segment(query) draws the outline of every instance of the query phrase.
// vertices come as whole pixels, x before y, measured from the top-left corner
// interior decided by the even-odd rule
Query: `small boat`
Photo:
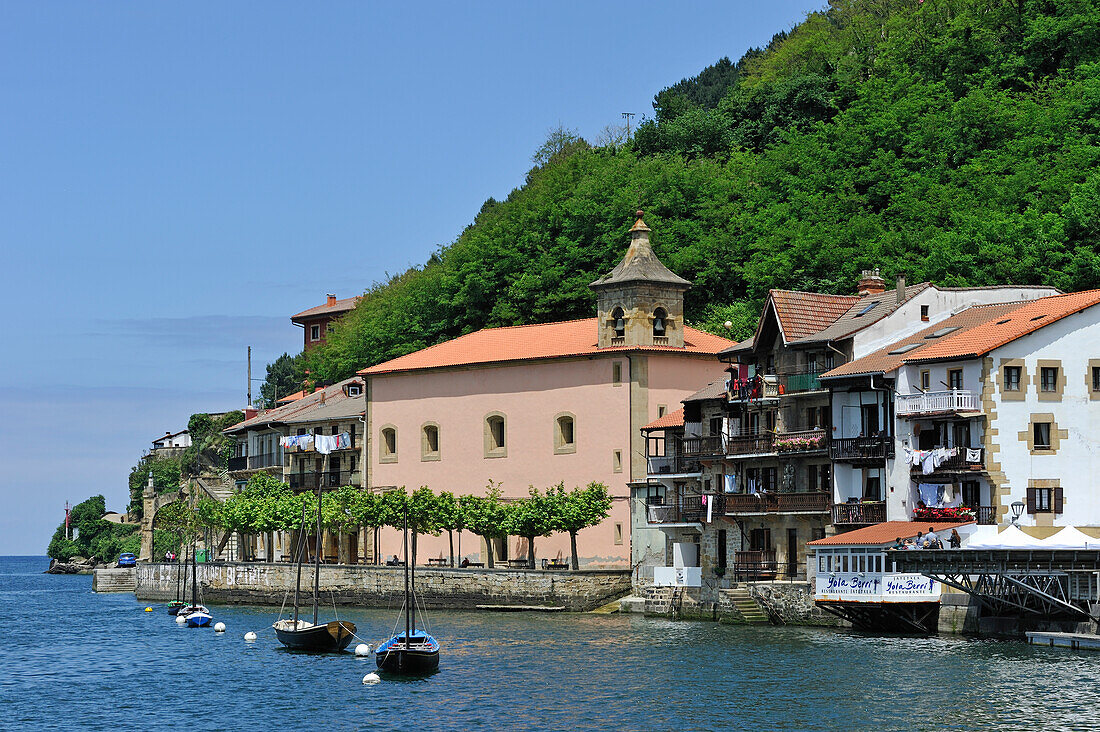
[[[319,574],[321,551],[321,481],[318,479],[317,498],[317,545],[315,553],[313,596],[313,621],[309,622],[299,618],[299,608],[300,586],[305,530],[305,507],[303,503],[302,528],[298,549],[296,581],[294,596],[294,612],[293,619],[278,619],[272,626],[278,639],[287,649],[299,651],[320,652],[343,652],[355,636],[356,626],[353,622],[336,620],[325,623],[318,623]],[[327,471],[327,454],[325,459]]]
[[[185,589],[186,575],[183,569],[182,559],[177,562],[177,586],[176,599],[167,603],[167,611],[169,615],[175,616],[186,604],[182,599]]]
[[[424,630],[417,630],[415,626],[415,612],[412,605],[414,593],[415,578],[414,569],[409,566],[415,563],[408,560],[408,539],[407,535],[408,513],[406,506],[403,535],[403,548],[406,558],[404,572],[404,605],[405,631],[395,635],[380,645],[375,651],[376,665],[380,670],[405,675],[423,675],[433,673],[438,670],[440,645],[436,639]]]
[[[193,547],[192,556],[192,599],[190,604],[183,607],[177,612],[177,616],[184,616],[187,627],[206,627],[210,625],[212,617],[208,609],[203,605],[199,603],[198,595],[196,551]]]

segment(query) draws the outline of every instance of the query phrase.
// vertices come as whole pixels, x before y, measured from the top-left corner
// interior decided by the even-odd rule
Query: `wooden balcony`
[[[756,433],[748,434],[732,435],[727,439],[725,453],[729,455],[766,454],[775,452],[773,444],[775,436],[771,433]]]
[[[942,471],[949,472],[981,472],[984,468],[984,448],[970,448],[971,451],[977,450],[978,456],[978,460],[972,461],[967,459],[967,448],[959,448],[955,456],[948,457],[942,461],[939,465],[934,467],[933,472],[938,472]],[[911,466],[911,472],[916,473],[923,473],[922,467],[918,465]]]
[[[820,382],[818,372],[802,372],[804,373],[785,374],[779,376],[779,383],[781,387],[781,393],[785,395],[797,394],[801,392],[820,391],[825,389]]]
[[[680,455],[654,456],[647,457],[647,469],[648,475],[654,476],[674,474],[698,474],[701,470],[701,464],[697,458]]]
[[[881,464],[885,459],[894,457],[894,438],[886,435],[867,437],[835,438],[831,440],[830,454],[833,460],[841,462],[860,464],[871,462]]]
[[[882,502],[855,503],[843,503],[834,505],[832,509],[832,523],[839,526],[868,525],[886,522],[886,504]]]
[[[682,438],[680,444],[681,448],[680,451],[683,456],[716,456],[724,454],[725,448],[723,436],[719,435],[711,435],[702,437],[686,437]]]
[[[751,379],[746,379],[727,382],[727,392],[730,402],[750,402],[763,399],[778,399],[780,390],[777,377],[773,375],[764,375],[761,380]]]
[[[725,495],[725,511],[727,515],[750,514],[815,513],[827,513],[831,502],[829,494],[821,491],[812,492],[793,492],[753,494],[747,493]]]
[[[737,551],[731,568],[734,581],[774,580],[778,573],[778,564],[775,550],[750,550],[748,551]]]
[[[812,453],[829,449],[829,436],[822,428],[812,430],[790,431],[772,433],[734,434],[726,440],[726,455],[735,455]]]
[[[980,401],[978,395],[968,390],[953,389],[954,390],[927,392],[917,394],[901,395],[896,396],[896,415],[901,416],[914,416],[934,414],[945,414],[965,412],[980,412]]]

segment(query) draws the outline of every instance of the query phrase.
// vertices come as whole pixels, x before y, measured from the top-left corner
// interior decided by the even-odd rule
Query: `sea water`
[[[363,675],[376,670],[373,657],[297,654],[283,650],[270,629],[278,608],[211,606],[214,622],[225,622],[228,632],[178,627],[160,602],[149,612],[130,594],[93,594],[90,576],[44,575],[45,558],[0,558],[0,728],[107,730],[296,730],[604,729],[623,730],[884,730],[1095,729],[1100,726],[1100,655],[1010,642],[942,637],[881,637],[828,629],[726,626],[707,622],[679,622],[633,616],[550,613],[431,612],[428,627],[442,643],[440,671],[429,678],[362,684]],[[391,634],[398,620],[396,611],[339,609],[339,618],[355,622],[362,640],[376,644]],[[260,634],[254,643],[242,640],[249,629]]]

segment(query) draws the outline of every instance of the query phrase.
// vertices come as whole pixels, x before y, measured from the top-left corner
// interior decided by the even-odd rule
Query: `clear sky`
[[[0,342],[0,554],[42,554],[69,501],[103,493],[110,509],[125,511],[129,470],[158,435],[183,428],[190,413],[241,408],[246,400],[245,352],[253,346],[255,374],[283,351],[300,349],[301,333],[287,317],[322,302],[327,291],[346,298],[454,240],[488,197],[502,198],[522,182],[533,152],[558,123],[592,138],[627,111],[651,115],[653,94],[726,55],[734,59],[824,4],[821,0],[774,0],[769,2],[173,3],[6,2],[0,32],[0,230],[4,334]]]

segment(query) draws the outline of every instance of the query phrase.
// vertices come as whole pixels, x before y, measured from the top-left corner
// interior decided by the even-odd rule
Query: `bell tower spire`
[[[656,257],[650,241],[650,229],[643,220],[643,211],[637,210],[635,222],[629,231],[630,243],[624,258],[616,267],[590,285],[598,297],[598,344],[600,348],[631,346],[657,346],[684,347],[683,314],[684,292],[691,287],[691,282],[673,273]]]

